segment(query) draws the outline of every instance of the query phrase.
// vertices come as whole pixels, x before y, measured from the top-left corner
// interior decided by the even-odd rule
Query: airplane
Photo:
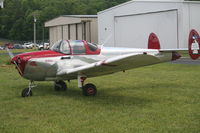
[[[7,49],[8,52],[11,58],[11,63],[15,64],[16,68],[21,76],[26,79],[30,80],[28,88],[23,89],[21,95],[23,97],[27,97],[32,96],[32,88],[35,87],[34,81],[54,81],[54,87],[55,91],[65,91],[67,88],[65,81],[68,81],[76,79],[78,80],[78,87],[82,89],[83,96],[95,96],[97,93],[97,89],[95,85],[91,83],[85,84],[85,80],[88,78],[110,74],[122,71],[123,72],[130,69],[151,65],[159,63],[166,62],[179,59],[182,56],[176,52],[183,49],[160,49],[160,43],[156,35],[153,32],[149,38],[148,44],[148,48],[133,48],[111,47],[106,47],[102,45],[97,45],[93,43],[88,42],[84,40],[61,40],[52,45],[52,47],[48,50],[31,52],[19,54],[15,56]]]

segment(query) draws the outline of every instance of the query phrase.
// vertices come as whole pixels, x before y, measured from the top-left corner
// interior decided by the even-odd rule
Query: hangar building
[[[199,15],[200,11],[200,2],[179,0],[133,0],[135,1],[130,1],[114,7],[105,10],[98,13],[98,20],[99,40],[99,44],[104,43],[107,39],[105,45],[109,46],[128,47],[143,48],[147,48],[150,35],[152,33],[156,34],[159,40],[162,49],[179,48],[188,48],[188,40],[190,32],[193,28],[197,33],[200,33],[200,19]]]
[[[90,42],[97,43],[98,41],[97,16],[98,15],[64,15],[59,17],[58,17],[46,22],[45,23],[45,27],[48,27],[49,29],[49,33],[50,45],[51,45],[59,40],[63,39],[70,40],[85,40]]]

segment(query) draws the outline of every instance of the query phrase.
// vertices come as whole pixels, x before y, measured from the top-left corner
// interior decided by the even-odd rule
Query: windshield
[[[94,52],[95,51],[99,48],[98,47],[96,44],[87,42],[88,44],[89,49]]]
[[[63,40],[56,42],[51,48],[51,50],[65,54],[70,54],[70,48],[68,42],[64,40]]]

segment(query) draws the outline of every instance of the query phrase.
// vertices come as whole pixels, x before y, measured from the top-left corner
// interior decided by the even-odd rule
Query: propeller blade
[[[106,37],[106,38],[101,45],[102,46],[104,46],[112,36],[112,34],[110,34],[110,35]]]
[[[21,76],[22,75],[24,74],[22,72],[16,61],[13,60],[13,62],[18,70]],[[5,50],[6,49],[11,59],[15,56],[13,54],[6,46]]]
[[[6,49],[11,59],[15,56],[13,54],[6,46],[5,50]]]

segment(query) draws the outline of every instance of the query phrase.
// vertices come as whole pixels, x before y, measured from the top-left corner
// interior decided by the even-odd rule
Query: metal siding
[[[90,26],[90,22],[86,22],[86,41],[91,42],[91,33]]]
[[[68,25],[64,25],[63,28],[63,38],[64,40],[68,40]]]
[[[93,19],[91,22],[91,42],[96,43],[97,45],[98,41],[98,24],[96,23],[98,23],[96,19]]]
[[[62,32],[63,34],[62,30],[62,26],[57,26],[57,40],[55,41],[62,40],[62,35],[63,37]]]
[[[53,30],[53,42],[54,44],[57,40],[57,27],[54,27]]]
[[[49,33],[50,45],[53,45],[54,41],[54,33],[53,35],[54,31],[53,33],[53,27],[50,27],[49,29]]]
[[[49,36],[51,45],[57,41],[58,40],[62,39],[69,40],[67,39],[73,40],[77,39],[82,40],[84,39],[83,36],[83,22],[86,22],[85,28],[86,28],[86,38],[85,40],[91,41],[97,43],[98,37],[97,38],[98,33],[97,24],[97,18],[81,18],[63,17],[59,17],[45,23],[45,26],[48,27],[49,27]],[[87,22],[89,21],[91,22],[90,26]],[[76,28],[76,24],[77,26],[77,31]],[[91,31],[91,34],[88,32]],[[69,24],[70,28],[68,26]],[[70,39],[69,37],[70,35]]]
[[[115,30],[114,23],[114,18],[118,16],[133,15],[135,15],[145,13],[157,12],[161,11],[178,9],[180,5],[176,3],[171,3],[153,2],[130,2],[130,3],[122,5],[112,9],[101,12],[98,14],[99,32],[99,41],[100,43],[104,43],[106,41],[105,45],[109,46],[113,46],[115,45],[114,38]],[[110,39],[109,37],[110,35]]]
[[[151,32],[155,33],[158,37],[160,41],[161,45],[161,48],[177,48],[177,11],[175,10],[173,11],[159,12],[153,13],[141,14],[122,17],[115,17],[115,46],[125,47],[146,48],[147,48],[148,44],[148,39],[149,35]]]
[[[78,31],[78,40],[83,40],[82,37],[82,23],[80,23],[77,25]]]
[[[194,29],[199,32],[200,35],[200,19],[199,15],[200,11],[200,4],[189,4],[189,8],[190,22],[190,29]]]
[[[75,24],[71,24],[70,27],[70,40],[76,40],[76,25]]]

